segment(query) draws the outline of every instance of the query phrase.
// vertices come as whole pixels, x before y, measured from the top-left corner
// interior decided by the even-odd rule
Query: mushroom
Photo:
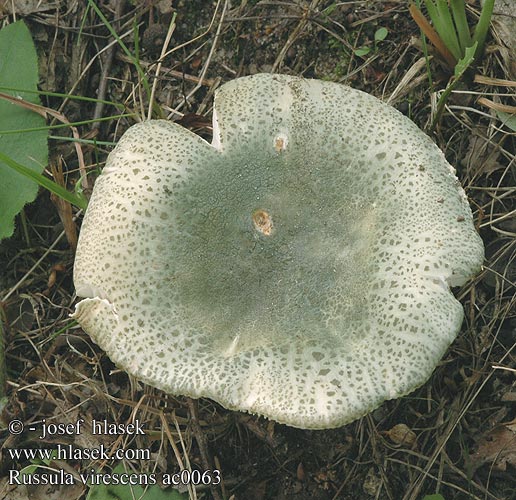
[[[317,429],[338,427],[362,416],[387,400],[408,394],[427,380],[461,327],[464,310],[449,290],[476,274],[483,262],[483,245],[474,228],[472,214],[464,192],[441,151],[410,120],[372,96],[344,85],[283,75],[261,74],[226,82],[215,95],[212,144],[179,125],[158,119],[131,126],[110,156],[97,182],[82,225],[74,270],[77,295],[83,297],[72,316],[117,365],[144,382],[175,395],[211,398],[227,408],[252,412],[295,427]]]

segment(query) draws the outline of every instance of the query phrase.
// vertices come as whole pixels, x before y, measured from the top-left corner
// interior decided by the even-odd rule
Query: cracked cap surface
[[[132,126],[123,136],[98,179],[81,230],[74,271],[77,294],[85,299],[77,304],[74,317],[116,364],[143,381],[173,394],[212,398],[227,408],[253,412],[295,427],[318,429],[341,426],[373,410],[385,400],[407,394],[425,382],[460,329],[464,311],[448,287],[462,284],[480,269],[484,247],[473,226],[471,209],[452,169],[437,146],[407,118],[370,95],[339,84],[279,75],[262,74],[230,81],[216,92],[212,144],[172,122],[151,121]]]

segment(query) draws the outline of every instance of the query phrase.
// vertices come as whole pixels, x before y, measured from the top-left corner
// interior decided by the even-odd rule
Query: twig
[[[215,83],[215,79],[207,78],[200,79],[199,77],[192,75],[163,66],[162,65],[161,69],[164,74],[168,74],[175,78],[188,81],[194,83],[198,83],[205,86],[211,86]],[[140,65],[145,68],[151,68],[157,63],[153,62],[152,63],[141,60]],[[126,62],[132,62],[126,55],[121,54],[117,55],[117,59]]]
[[[516,106],[506,105],[499,103],[493,101],[484,97],[482,97],[477,100],[477,103],[487,107],[494,110],[511,114],[516,114]]]
[[[72,96],[80,82],[87,73],[97,58],[111,47],[119,42],[117,40],[113,40],[104,47],[97,52],[89,61],[71,88],[67,93]],[[128,36],[133,33],[133,28],[125,33],[119,36],[120,40]],[[69,100],[69,98],[64,99],[59,108],[60,111],[65,107]]]
[[[170,444],[171,444],[175,457],[181,470],[185,470],[186,468],[181,457],[181,455],[177,446],[170,431],[167,420],[163,412],[160,412],[160,418],[162,422],[162,428],[164,429]],[[189,483],[188,486],[189,495],[191,499],[196,499],[196,491],[192,484]],[[180,430],[177,421],[173,413],[174,422],[182,443],[182,440]],[[188,469],[191,470],[188,463],[187,465]]]
[[[454,431],[470,408],[478,396],[496,371],[493,370],[486,375],[484,379],[473,393],[468,401],[464,403],[461,409],[459,409],[458,414],[452,418],[448,425],[442,438],[423,469],[420,469],[414,466],[420,473],[418,477],[411,486],[409,490],[405,494],[402,500],[413,500],[417,499],[426,477],[431,477],[430,471],[438,457],[445,448]],[[516,344],[510,347],[499,360],[497,365],[501,365],[511,354],[512,350],[516,348]]]
[[[166,37],[163,45],[161,51],[160,57],[156,68],[155,75],[151,91],[149,102],[148,116],[147,118],[149,121],[152,117],[152,113],[154,101],[155,92],[157,84],[160,71],[162,67],[162,63],[165,57],[166,52],[176,25],[175,22],[176,16],[175,12],[170,22]]]
[[[214,468],[212,464],[210,456],[208,452],[208,444],[204,433],[201,428],[198,418],[197,405],[197,401],[189,397],[186,398],[186,399],[190,414],[190,424],[194,435],[198,444],[203,467],[205,471],[213,471]],[[222,500],[219,492],[214,485],[210,485],[210,490],[213,496],[214,500]]]
[[[110,45],[106,52],[105,59],[100,78],[97,97],[99,100],[96,104],[93,115],[93,119],[96,120],[102,116],[104,105],[104,101],[107,90],[108,75],[110,71],[114,57],[115,51],[115,45]],[[117,20],[121,18],[123,4],[123,0],[118,0],[116,3],[116,8],[115,17]],[[101,122],[97,121],[93,124],[93,129],[100,129]],[[119,24],[118,20],[116,23]]]
[[[300,33],[305,27],[308,22],[308,16],[310,12],[316,9],[318,4],[320,0],[312,0],[310,6],[306,9],[304,14],[294,30],[289,37],[287,41],[282,48],[275,61],[272,67],[272,73],[276,72],[279,67],[282,63],[289,49],[297,39]]]
[[[228,0],[224,0],[224,5],[221,13],[221,17],[219,21],[212,45],[206,61],[199,77],[199,82],[189,94],[185,97],[184,102],[177,107],[178,111],[198,90],[201,86],[203,80],[210,64],[211,60],[219,39],[223,22],[227,8]]]
[[[51,195],[51,199],[57,209],[60,218],[63,224],[67,239],[72,249],[75,251],[77,247],[78,238],[77,237],[77,229],[73,219],[73,213],[71,203],[52,193]],[[50,168],[53,176],[57,183],[65,187],[65,181],[63,173],[61,157],[57,158],[57,165],[50,161]]]
[[[1,302],[6,302],[9,298],[22,284],[34,271],[52,251],[54,249],[65,234],[63,230],[52,244],[38,260],[27,272],[9,291],[1,300]],[[75,220],[79,215],[83,211],[78,211],[74,219]]]
[[[516,81],[507,80],[503,79],[493,78],[478,74],[476,74],[474,78],[474,82],[487,85],[499,86],[516,87]]]

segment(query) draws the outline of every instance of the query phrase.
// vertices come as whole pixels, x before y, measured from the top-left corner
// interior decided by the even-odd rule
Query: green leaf
[[[0,98],[0,152],[17,162],[26,166],[32,171],[39,174],[47,163],[48,154],[47,131],[43,130],[17,134],[3,134],[3,132],[16,129],[37,128],[46,126],[44,118],[38,114]],[[37,91],[38,68],[36,51],[28,29],[21,20],[3,28],[0,32],[0,86],[15,88],[22,83],[24,90]],[[8,167],[4,162],[0,159],[0,239],[11,236],[14,229],[14,217],[22,209],[25,204],[34,200],[37,194],[38,186],[34,181]],[[22,98],[30,103],[40,104],[38,94],[12,91],[8,94]]]
[[[354,50],[355,55],[360,56],[360,57],[363,56],[367,55],[372,50],[368,47],[361,47]]]
[[[386,38],[388,34],[388,30],[384,27],[380,27],[375,33],[374,38],[376,43],[377,42],[382,41]]]
[[[516,114],[511,114],[504,112],[500,111],[496,111],[498,117],[503,123],[505,125],[513,131],[516,132]]]
[[[450,51],[458,60],[462,54],[458,38],[449,8],[447,0],[437,0],[437,8],[439,13],[440,21],[436,28],[440,36]]]
[[[426,495],[424,498],[423,496],[423,500],[445,500],[443,496],[440,494],[434,494],[430,495]]]
[[[450,95],[458,84],[461,78],[470,65],[472,64],[475,58],[475,54],[477,47],[477,42],[475,42],[472,47],[466,48],[464,58],[460,59],[455,66],[454,75],[449,84],[438,100],[437,106],[437,110],[431,125],[431,130],[433,130],[439,121],[445,107],[445,105]]]
[[[184,495],[173,489],[162,490],[158,485],[152,485],[145,488],[139,485],[130,485],[116,484],[108,485],[101,484],[91,486],[88,493],[86,500],[132,500],[136,499],[147,500],[188,500],[188,494]],[[123,474],[126,472],[122,464],[119,464],[113,469],[112,474]]]
[[[465,54],[463,58],[459,60],[456,66],[455,65],[454,75],[456,79],[459,79],[475,59],[475,54],[477,47],[477,41],[472,46],[465,49]]]
[[[87,495],[86,500],[120,500],[120,498],[110,493],[107,486],[103,484],[98,484],[100,485],[95,485],[90,488]]]

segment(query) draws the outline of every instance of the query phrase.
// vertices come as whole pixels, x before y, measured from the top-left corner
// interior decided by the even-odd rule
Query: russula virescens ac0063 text
[[[81,231],[74,272],[77,295],[85,298],[76,305],[75,319],[116,364],[138,378],[171,394],[213,398],[225,407],[260,414],[295,427],[319,429],[343,425],[371,411],[385,400],[405,395],[424,383],[460,330],[464,311],[448,287],[462,284],[482,267],[483,245],[474,228],[470,207],[454,172],[434,143],[407,118],[372,96],[342,85],[281,75],[263,74],[237,79],[222,86],[216,94],[213,117],[214,138],[211,144],[176,124],[165,121],[148,121],[129,128],[110,156],[94,190]]]

